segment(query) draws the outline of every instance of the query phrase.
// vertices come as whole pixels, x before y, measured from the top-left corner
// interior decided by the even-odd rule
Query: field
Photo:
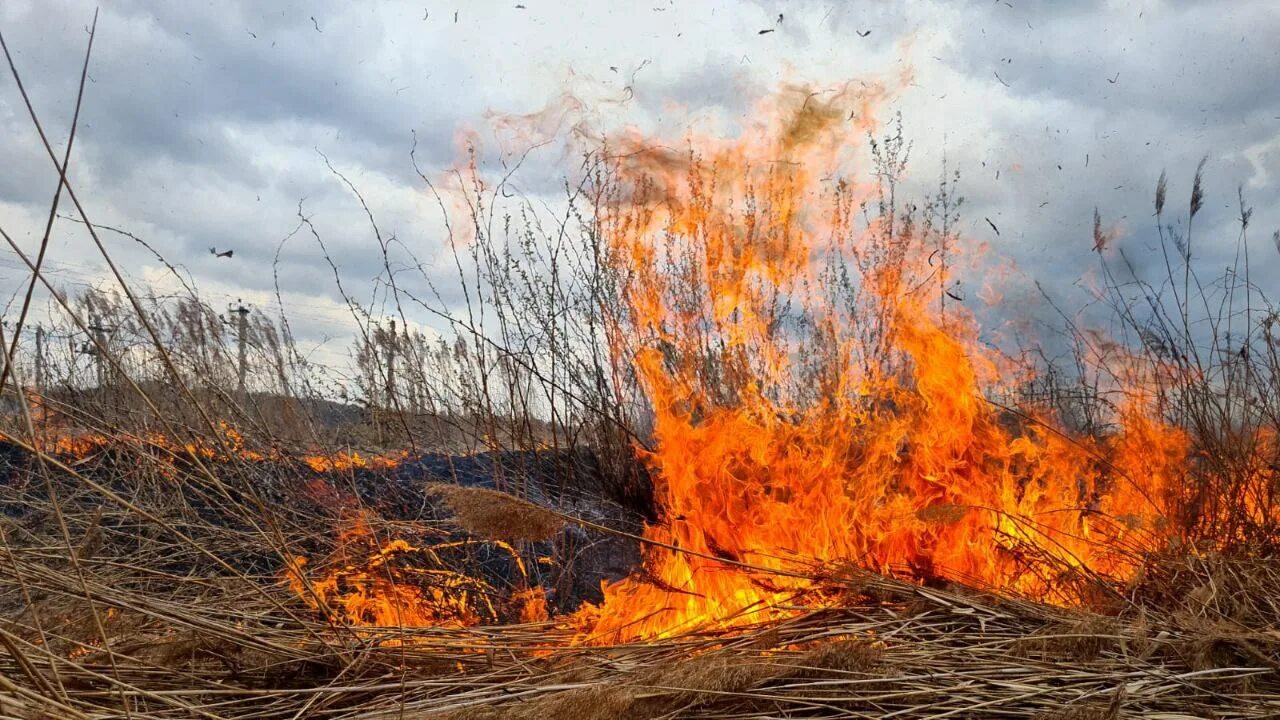
[[[1040,718],[1258,718],[1280,716],[1280,356],[1276,312],[1249,276],[1250,211],[1241,195],[1237,263],[1207,278],[1192,258],[1206,187],[1197,169],[1186,204],[1168,196],[1166,176],[1151,179],[1162,274],[1143,278],[1095,213],[1092,238],[1101,280],[1089,312],[1062,311],[1055,341],[997,342],[981,321],[1017,313],[956,290],[1001,282],[1001,264],[960,231],[963,183],[953,174],[916,205],[902,197],[910,145],[897,125],[872,122],[889,90],[867,84],[822,92],[785,88],[759,101],[755,123],[733,136],[574,138],[561,204],[535,207],[470,154],[440,176],[413,166],[449,231],[441,243],[454,287],[411,285],[356,183],[329,166],[369,213],[369,246],[385,259],[371,302],[327,255],[321,229],[299,209],[297,234],[314,239],[355,324],[347,374],[318,369],[291,333],[287,309],[218,312],[154,249],[184,291],[173,296],[130,285],[113,266],[115,286],[62,293],[35,255],[4,234],[32,278],[15,323],[6,326],[0,466],[0,718]],[[64,173],[47,217],[84,227],[109,263],[101,235],[125,233],[94,222],[90,191],[65,181],[66,162],[46,140],[50,161]],[[27,344],[36,290],[51,298],[40,338],[80,338],[79,349]]]

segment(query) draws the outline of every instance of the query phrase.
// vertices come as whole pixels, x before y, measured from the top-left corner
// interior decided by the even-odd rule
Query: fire
[[[360,515],[340,537],[340,545],[334,559],[339,566],[322,577],[307,579],[304,569],[308,561],[305,557],[295,557],[286,569],[286,578],[292,590],[314,610],[332,616],[335,621],[345,625],[391,627],[437,626],[469,626],[481,621],[472,604],[473,599],[485,600],[487,588],[462,573],[442,568],[425,568],[403,560],[423,551],[401,538],[379,545],[365,519]]]
[[[82,459],[111,448],[130,448],[166,451],[175,455],[195,457],[205,460],[229,460],[233,458],[256,462],[267,460],[269,456],[245,446],[244,437],[228,423],[219,421],[216,436],[208,439],[200,438],[185,442],[178,442],[159,432],[135,433],[119,432],[109,436],[101,433],[49,432],[38,434],[36,445],[45,452]]]
[[[604,312],[616,377],[633,377],[651,416],[652,447],[636,450],[652,472],[662,520],[647,527],[644,567],[630,578],[603,586],[604,601],[568,619],[583,643],[607,643],[670,637],[694,629],[731,629],[839,601],[838,576],[850,566],[924,582],[956,581],[1066,605],[1086,604],[1099,588],[1117,588],[1137,577],[1145,555],[1182,540],[1175,529],[1189,511],[1185,492],[1194,454],[1191,437],[1164,418],[1155,379],[1171,370],[1143,358],[1111,353],[1108,433],[1073,435],[1049,411],[1004,403],[1030,375],[982,343],[976,319],[946,292],[964,249],[946,236],[883,208],[882,186],[854,180],[861,148],[849,127],[865,132],[883,89],[824,94],[789,91],[765,102],[737,140],[688,136],[683,143],[649,141],[634,134],[612,140],[598,215],[601,248],[622,302]],[[417,539],[381,537],[368,516],[349,517],[333,552],[316,564],[295,556],[283,572],[289,586],[314,612],[337,625],[360,627],[468,626],[499,622],[547,622],[546,592],[529,577],[518,549],[489,540],[517,568],[513,588],[498,588],[462,569],[466,548],[479,542],[419,527]],[[238,432],[224,424],[217,442],[179,444],[159,435],[126,440],[212,459],[280,460],[281,453],[249,449]],[[408,454],[316,453],[292,457],[318,473],[395,469]],[[1260,463],[1248,473],[1258,492],[1231,499],[1260,521],[1276,513],[1263,489],[1278,482],[1274,465]],[[57,435],[46,449],[75,456],[91,455],[122,437]],[[1277,440],[1272,433],[1250,440],[1273,456]],[[1194,505],[1213,519],[1221,509]]]
[[[124,432],[108,435],[100,433],[59,431],[44,432],[37,435],[37,446],[45,452],[78,459],[83,459],[111,448],[124,447],[166,451],[175,455],[225,462],[236,460],[252,462],[279,462],[298,461],[318,473],[350,472],[354,470],[388,471],[395,468],[410,456],[409,450],[383,453],[362,453],[356,450],[316,451],[295,455],[276,448],[256,449],[248,446],[242,433],[225,421],[218,421],[215,437],[179,442],[159,432],[137,434]]]
[[[986,400],[1010,391],[1008,364],[979,342],[976,322],[953,302],[944,309],[937,300],[949,272],[932,261],[938,250],[919,229],[886,216],[859,224],[857,208],[877,202],[873,187],[835,180],[858,150],[843,122],[867,97],[786,93],[759,109],[765,120],[733,142],[690,137],[685,156],[651,148],[664,144],[627,139],[615,165],[619,181],[603,225],[626,305],[613,328],[614,357],[631,364],[652,407],[654,450],[642,454],[655,474],[664,521],[648,528],[644,572],[604,588],[605,601],[577,618],[589,642],[660,638],[695,628],[728,627],[787,615],[786,606],[826,601],[821,577],[846,564],[921,580],[954,579],[1069,605],[1083,601],[1080,582],[1090,576],[1123,583],[1136,573],[1140,554],[1167,541],[1160,533],[1187,462],[1188,443],[1182,432],[1157,420],[1139,363],[1131,363],[1113,433],[1104,439],[1069,438],[1047,414],[1009,412]]]
[[[402,451],[393,454],[377,455],[363,455],[357,451],[338,451],[333,453],[321,454],[311,454],[302,456],[301,460],[313,470],[317,472],[349,472],[355,469],[388,470],[394,468],[409,455],[408,451]]]
[[[476,545],[479,541],[451,539],[447,533],[416,528],[417,532],[431,535],[418,545],[401,537],[382,541],[369,515],[363,513],[353,516],[339,535],[337,550],[314,572],[307,572],[308,558],[300,556],[290,559],[284,575],[290,589],[314,611],[338,625],[353,627],[464,627],[501,621],[538,622],[547,620],[547,600],[542,587],[529,587],[527,571],[519,554],[507,543],[491,541],[487,544],[508,553],[524,589],[504,594],[480,577],[459,570],[459,554]]]
[[[837,579],[850,566],[925,582],[957,581],[1069,606],[1087,603],[1099,588],[1118,588],[1138,575],[1144,555],[1180,540],[1175,531],[1193,451],[1188,434],[1163,419],[1155,380],[1170,369],[1116,350],[1109,359],[1110,432],[1092,436],[1072,435],[1046,410],[1004,404],[1031,375],[981,343],[976,319],[946,293],[963,249],[958,241],[893,213],[865,213],[885,201],[878,185],[849,180],[860,150],[848,123],[865,133],[884,90],[873,86],[860,93],[786,92],[760,105],[757,122],[735,140],[688,136],[682,144],[629,135],[612,140],[598,215],[604,259],[615,275],[621,304],[605,311],[612,361],[619,376],[633,375],[651,415],[652,449],[636,449],[652,472],[662,520],[646,528],[644,566],[630,578],[603,586],[604,601],[566,619],[584,643],[661,639],[696,629],[729,629],[840,601]],[[303,588],[300,560],[290,571],[294,589],[317,609],[336,606],[343,622],[353,625],[491,622],[503,613],[476,610],[460,597],[463,580],[405,586],[405,576],[386,585],[376,572],[390,556],[418,550],[394,540]],[[546,619],[546,604],[537,587],[506,596],[526,608],[504,617],[530,623]],[[1276,482],[1274,467],[1260,465],[1255,472],[1259,489]],[[1256,516],[1274,512],[1259,495],[1242,499]]]

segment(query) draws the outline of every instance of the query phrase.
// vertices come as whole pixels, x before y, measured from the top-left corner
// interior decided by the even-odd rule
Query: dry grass
[[[1099,701],[1070,705],[1057,710],[1049,711],[1036,716],[1035,720],[1119,720],[1123,694],[1119,690],[1111,701]]]
[[[1250,430],[1277,426],[1274,313],[1245,329],[1252,354],[1215,335],[1207,348],[1187,329],[1193,277],[1188,262],[1170,264],[1159,288],[1183,288],[1172,300],[1156,292],[1158,328],[1135,315],[1132,288],[1110,287],[1115,310],[1147,343],[1135,351],[1180,370],[1163,390],[1173,420],[1193,434],[1198,454],[1180,521],[1192,539],[1219,539],[1230,552],[1207,554],[1190,545],[1149,559],[1143,576],[1109,602],[1110,618],[963,590],[927,589],[850,567],[832,569],[831,596],[844,592],[839,607],[736,633],[696,633],[641,645],[578,647],[572,631],[549,622],[465,629],[438,627],[350,628],[315,610],[282,581],[289,559],[332,550],[337,509],[294,502],[285,491],[316,480],[292,465],[163,452],[122,442],[99,458],[48,456],[31,450],[49,418],[118,439],[154,431],[222,448],[216,420],[232,419],[257,449],[333,439],[304,410],[316,407],[318,377],[292,345],[286,319],[253,318],[262,349],[251,384],[276,395],[272,408],[234,391],[237,355],[215,312],[195,296],[167,308],[140,303],[122,281],[120,293],[91,293],[69,302],[54,292],[68,333],[86,345],[46,368],[34,393],[14,374],[8,396],[19,409],[4,421],[5,458],[17,458],[0,485],[0,504],[22,521],[0,521],[0,716],[21,718],[234,719],[483,718],[1030,718],[1068,720],[1209,715],[1226,720],[1280,716],[1280,581],[1274,518],[1221,510],[1261,471],[1273,471],[1278,450],[1238,443]],[[600,237],[585,223],[574,267],[551,263],[534,230],[507,246],[492,233],[472,244],[450,236],[462,286],[478,288],[465,314],[497,321],[487,332],[430,304],[455,333],[450,342],[430,343],[425,335],[388,335],[357,303],[356,392],[365,403],[369,441],[421,448],[426,416],[451,447],[524,449],[545,444],[594,448],[621,483],[638,477],[634,448],[646,441],[646,402],[625,362],[608,352],[608,327],[627,326]],[[563,528],[563,517],[516,497],[485,489],[433,485],[459,526],[476,535],[510,543],[544,541]],[[888,187],[879,208],[886,258],[901,252],[895,227],[923,221],[945,257],[955,222],[946,187],[926,219],[894,207],[892,187],[906,158],[900,133],[874,151]],[[1051,403],[1097,438],[1105,429],[1090,424],[1099,393],[1062,394],[1087,377],[1046,388]],[[574,210],[587,218],[619,188],[587,181],[574,190]],[[711,384],[752,381],[742,368],[710,356],[697,364]],[[939,525],[964,520],[964,509],[940,504],[920,518]],[[403,526],[371,516],[371,538],[397,537]],[[406,296],[388,265],[386,277],[398,313]],[[128,327],[104,339],[87,326],[96,322]],[[792,129],[799,139],[824,118],[814,115]],[[468,226],[501,226],[502,218],[476,216]],[[1191,215],[1206,192],[1197,171]],[[473,197],[475,213],[492,212],[493,202]],[[300,209],[300,228],[322,237]],[[1162,214],[1166,187],[1162,177],[1155,210]],[[81,225],[96,229],[76,200]],[[1182,253],[1190,237],[1168,238]],[[599,157],[597,177],[611,170]]]
[[[798,666],[797,677],[821,677],[833,673],[867,673],[878,667],[883,661],[883,645],[878,645],[866,639],[845,639],[821,643],[795,660]]]
[[[1248,608],[1198,601],[1183,612],[1152,611],[1107,618],[967,591],[927,589],[861,571],[845,588],[844,606],[733,634],[697,634],[641,645],[575,648],[571,632],[547,623],[466,629],[424,628],[345,630],[308,611],[276,576],[238,577],[163,533],[144,543],[127,535],[139,518],[119,507],[80,511],[64,505],[75,549],[85,536],[101,538],[75,569],[55,523],[21,529],[35,534],[18,543],[14,524],[5,525],[7,543],[0,550],[0,600],[3,604],[0,701],[12,717],[110,717],[128,711],[133,718],[293,718],[572,718],[881,717],[935,717],[1108,718],[1212,708],[1219,718],[1252,718],[1280,712],[1280,676],[1273,667],[1280,641],[1273,633],[1216,616],[1217,608],[1239,613]],[[180,505],[162,519],[221,557],[275,552],[260,536],[185,520]],[[1256,608],[1241,617],[1256,617],[1278,593],[1265,574],[1245,568],[1229,571],[1218,563],[1213,578],[1247,578]],[[469,490],[461,496],[483,507],[496,498]],[[296,537],[307,519],[282,515]],[[1245,589],[1221,587],[1234,596]]]
[[[856,605],[753,631],[737,638],[693,637],[655,645],[563,651],[576,657],[569,672],[549,664],[529,667],[514,679],[504,673],[485,691],[474,685],[465,699],[430,701],[408,717],[427,719],[564,717],[598,719],[769,717],[820,718],[849,717],[1008,717],[1041,720],[1097,720],[1145,716],[1242,718],[1263,717],[1280,710],[1277,680],[1260,665],[1227,664],[1197,672],[1171,658],[1155,661],[1125,650],[1139,644],[1119,641],[1109,652],[1083,652],[1076,642],[1043,642],[1070,629],[1083,636],[1092,628],[1104,628],[1123,640],[1152,632],[1147,627],[995,598],[925,591],[884,579],[875,582],[883,597],[897,597],[894,604]],[[1194,635],[1159,625],[1151,642],[1159,657]],[[1017,649],[1038,642],[1036,657],[1030,659]],[[1246,676],[1255,682],[1247,689],[1238,682]]]
[[[508,542],[537,542],[549,539],[561,530],[565,523],[563,517],[547,509],[505,493],[489,489],[433,483],[428,486],[429,492],[439,496],[457,524],[468,532],[481,537]]]

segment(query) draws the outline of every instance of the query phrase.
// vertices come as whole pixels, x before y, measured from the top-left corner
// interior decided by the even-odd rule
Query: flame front
[[[653,411],[653,450],[643,454],[655,477],[664,521],[651,527],[643,573],[604,588],[605,601],[579,618],[592,642],[658,638],[701,627],[721,628],[787,615],[798,602],[822,603],[822,585],[814,580],[844,563],[921,580],[954,579],[1061,603],[1079,603],[1084,576],[1124,581],[1135,573],[1140,552],[1158,546],[1169,493],[1187,462],[1185,435],[1155,418],[1139,363],[1129,361],[1114,431],[1104,438],[1069,438],[1046,416],[1004,410],[986,399],[1008,389],[1011,367],[979,343],[976,324],[958,305],[937,302],[949,279],[934,236],[904,218],[858,212],[885,200],[874,187],[835,179],[862,149],[850,137],[846,117],[867,115],[868,95],[786,93],[758,109],[764,120],[735,142],[691,137],[683,157],[630,137],[616,164],[617,184],[602,227],[625,300],[613,329],[615,359],[629,360]]]
[[[407,450],[382,454],[362,453],[356,450],[318,451],[299,454],[289,453],[276,449],[259,450],[248,447],[242,434],[227,422],[218,420],[215,436],[183,442],[177,441],[161,433],[153,432],[140,435],[118,432],[110,436],[99,433],[67,432],[52,428],[37,435],[36,446],[42,451],[78,459],[83,459],[113,447],[131,447],[135,449],[164,451],[176,457],[190,457],[221,462],[236,460],[254,462],[300,462],[316,473],[348,473],[356,470],[391,471],[411,455]]]
[[[1178,371],[1112,347],[1107,359],[1108,431],[1073,435],[1048,411],[1007,402],[1030,373],[980,342],[976,320],[949,292],[955,267],[967,260],[962,239],[894,207],[892,178],[897,158],[885,144],[874,147],[875,172],[860,171],[855,162],[884,89],[872,87],[822,94],[790,89],[762,103],[738,139],[686,136],[682,145],[625,134],[606,145],[592,227],[610,276],[600,298],[619,395],[635,384],[652,443],[636,450],[652,472],[662,519],[646,528],[644,565],[635,575],[603,587],[604,600],[569,619],[581,642],[606,643],[669,637],[697,628],[723,629],[772,620],[838,600],[840,570],[850,566],[926,582],[952,580],[1066,605],[1087,604],[1093,592],[1134,580],[1146,554],[1184,539],[1190,513],[1227,514],[1240,510],[1185,498],[1194,466],[1192,438],[1165,417],[1160,379]],[[342,534],[334,554],[311,567],[293,558],[283,575],[297,596],[332,622],[354,626],[423,626],[547,620],[547,598],[526,572],[520,551],[498,542],[518,569],[512,587],[499,590],[461,571],[447,554],[474,542],[443,533],[420,544],[379,537],[359,516]],[[224,425],[217,443],[177,444],[162,437],[59,436],[46,445],[51,451],[84,456],[121,439],[210,459],[281,460],[283,454],[248,450],[237,432]],[[1215,502],[1240,504],[1259,524],[1275,524],[1276,466],[1249,459],[1247,491]],[[318,473],[392,469],[408,456],[337,453],[302,456],[300,461]],[[1251,439],[1260,457],[1275,457],[1275,433]],[[849,180],[879,174],[881,182]]]

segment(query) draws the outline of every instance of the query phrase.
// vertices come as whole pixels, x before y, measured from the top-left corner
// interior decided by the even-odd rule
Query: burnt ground
[[[450,526],[449,513],[425,486],[438,482],[499,490],[599,525],[638,535],[654,513],[647,477],[634,477],[625,483],[609,477],[589,450],[505,451],[462,456],[428,453],[402,461],[390,470],[359,469],[342,472],[316,472],[299,461],[242,461],[205,463],[218,482],[212,483],[188,461],[145,462],[146,449],[108,448],[82,458],[60,458],[83,476],[123,498],[155,512],[163,508],[174,527],[203,527],[243,534],[252,531],[263,512],[270,513],[297,550],[310,557],[324,557],[356,507],[398,527],[428,526],[433,532],[413,536],[413,543],[429,552],[434,545],[451,548],[442,556],[450,567],[478,577],[497,590],[517,588],[524,583],[509,549],[472,537]],[[551,612],[570,612],[585,602],[601,601],[601,583],[626,577],[640,562],[640,547],[636,540],[569,524],[545,542],[522,543],[516,548],[531,583],[543,586]],[[11,543],[53,536],[56,521],[48,495],[49,489],[35,457],[13,445],[0,442],[0,518],[7,518]],[[138,535],[145,522],[81,480],[51,468],[48,477],[76,538],[94,531],[105,537],[109,554],[128,555],[152,539]],[[283,570],[281,558],[260,546],[227,544],[218,556],[247,573],[278,576]],[[189,554],[159,561],[155,569],[176,574],[199,572]],[[174,471],[157,472],[167,462]]]

